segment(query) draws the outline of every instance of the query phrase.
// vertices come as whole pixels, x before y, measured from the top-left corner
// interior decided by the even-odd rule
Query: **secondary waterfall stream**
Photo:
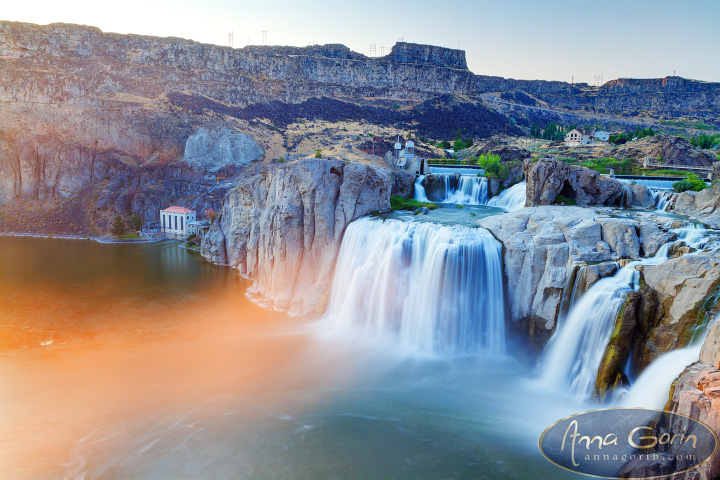
[[[451,203],[463,205],[485,205],[502,208],[508,211],[512,211],[524,207],[526,195],[526,182],[520,182],[504,190],[494,197],[489,198],[488,179],[475,174],[432,173],[444,183],[443,188],[444,195],[438,202],[445,203]],[[427,175],[421,175],[416,179],[414,198],[419,201],[426,202],[430,201],[424,185]]]
[[[363,337],[387,338],[410,351],[426,353],[463,354],[483,352],[504,353],[505,344],[501,244],[483,229],[415,222],[362,218],[352,223],[346,231],[340,251],[330,297],[327,318],[335,330],[351,334],[359,332]]]
[[[591,397],[595,387],[595,379],[613,328],[614,322],[628,292],[639,289],[639,273],[635,267],[639,265],[657,265],[667,260],[670,242],[660,248],[655,256],[631,262],[619,270],[614,276],[601,279],[585,292],[569,311],[567,317],[550,340],[543,356],[541,379],[546,384],[567,388],[571,394],[580,400],[586,400]],[[705,241],[707,230],[695,228],[675,229],[679,239],[683,240],[689,245],[696,246]]]

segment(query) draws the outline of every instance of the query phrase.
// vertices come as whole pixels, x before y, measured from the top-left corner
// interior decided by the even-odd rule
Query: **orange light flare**
[[[293,401],[294,391],[352,382],[352,368],[340,359],[347,354],[304,333],[306,322],[252,305],[244,296],[243,289],[225,288],[219,293],[207,293],[168,305],[155,305],[142,311],[142,325],[159,325],[159,329],[126,329],[124,333],[77,336],[50,346],[5,350],[0,356],[0,478],[57,478],[83,441],[83,455],[97,458],[112,454],[112,449],[125,448],[139,429],[187,411],[201,418],[217,418],[235,411],[234,419],[246,425],[262,421],[275,410],[291,415],[311,407],[307,400]],[[98,303],[71,309],[70,315],[96,316],[104,320],[113,315],[113,329],[138,323],[138,309],[100,293]],[[68,312],[51,307],[67,303],[67,292],[44,289],[40,305],[31,306],[27,299],[20,299],[21,306],[5,300],[0,301],[0,318],[19,315],[18,309],[28,308],[33,314],[56,315],[58,325],[68,321]],[[94,441],[110,435],[109,441]],[[108,286],[97,285],[99,293]]]

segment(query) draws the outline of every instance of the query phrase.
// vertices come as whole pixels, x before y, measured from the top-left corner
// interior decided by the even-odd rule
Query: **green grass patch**
[[[413,211],[419,208],[426,207],[432,210],[439,208],[436,204],[428,202],[421,202],[417,200],[413,199],[405,199],[399,196],[392,196],[390,200],[392,211],[401,210],[408,210]]]
[[[117,237],[117,238],[122,239],[137,239],[141,238],[140,235],[136,232],[132,232],[130,233],[124,234]]]

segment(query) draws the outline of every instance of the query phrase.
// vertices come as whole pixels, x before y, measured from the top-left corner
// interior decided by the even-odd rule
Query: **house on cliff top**
[[[564,142],[566,146],[576,146],[588,144],[592,143],[594,138],[594,134],[591,130],[583,129],[574,129],[565,134]]]

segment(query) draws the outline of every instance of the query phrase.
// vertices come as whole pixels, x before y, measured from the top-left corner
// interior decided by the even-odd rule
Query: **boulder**
[[[642,208],[647,208],[655,206],[655,198],[652,193],[652,192],[647,186],[638,184],[631,184],[627,186],[626,193],[626,201],[628,205],[630,205]]]
[[[720,285],[720,252],[703,252],[671,259],[658,265],[639,266],[645,285],[657,295],[659,305],[655,319],[650,322],[655,325],[647,332],[647,338],[642,340],[642,350],[639,355],[638,366],[641,369],[648,365],[658,356],[684,344],[692,327],[696,325],[700,316],[705,313],[712,305],[706,304],[706,298]]]
[[[557,196],[561,195],[573,201],[579,206],[604,205],[619,205],[623,198],[623,185],[617,180],[601,175],[597,172],[583,167],[571,165],[552,159],[544,159],[534,162],[526,159],[523,165],[527,184],[526,191],[526,207],[554,204]]]
[[[707,188],[698,192],[685,191],[675,196],[675,202],[668,207],[668,211],[690,217],[706,224],[712,228],[720,228],[720,183],[716,183],[711,188]]]
[[[699,356],[699,360],[701,363],[710,365],[716,368],[720,368],[720,322],[716,322],[711,326],[710,326],[705,340],[703,343]]]

